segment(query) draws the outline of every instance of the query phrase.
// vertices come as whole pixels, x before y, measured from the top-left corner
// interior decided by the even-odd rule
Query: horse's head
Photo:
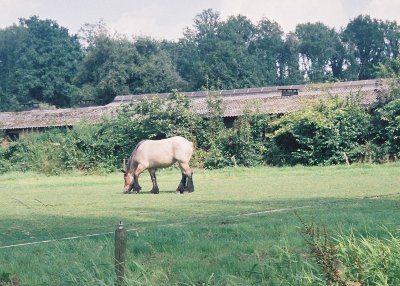
[[[122,170],[120,171],[124,173],[124,184],[123,191],[124,193],[128,193],[132,190],[134,182],[134,178],[133,175],[128,172],[124,170]]]

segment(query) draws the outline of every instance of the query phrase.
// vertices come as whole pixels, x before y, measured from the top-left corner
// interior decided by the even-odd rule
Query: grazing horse
[[[139,174],[148,168],[153,186],[150,192],[157,195],[159,192],[155,173],[157,168],[169,167],[177,161],[182,173],[182,178],[176,192],[184,193],[185,191],[190,192],[194,192],[194,187],[192,177],[192,171],[189,164],[193,151],[193,143],[184,138],[179,136],[169,138],[160,140],[144,140],[139,142],[130,156],[126,170],[121,170],[124,174],[125,184],[123,190],[124,193],[129,193],[133,189],[137,194],[141,189],[138,180]]]

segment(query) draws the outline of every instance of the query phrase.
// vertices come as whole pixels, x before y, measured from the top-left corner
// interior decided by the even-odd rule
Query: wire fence
[[[30,242],[15,244],[0,246],[0,249],[14,248],[19,247],[57,242],[96,237],[110,235],[114,234],[114,230],[109,232],[97,233],[89,234],[60,238],[44,240],[40,241]],[[306,208],[310,208],[312,206],[295,206],[297,207],[292,207],[276,209],[247,213],[225,216],[225,218],[230,218],[250,216],[281,212],[292,211]],[[199,220],[188,220],[184,221],[160,224],[155,227],[171,227],[179,225],[182,225],[199,222]],[[139,227],[135,228],[126,229],[127,232],[130,232],[142,230],[142,231],[148,229],[147,227]]]
[[[292,206],[284,208],[270,209],[262,211],[245,213],[224,216],[224,218],[236,218],[252,216],[263,215],[274,213],[294,211],[302,209],[306,209],[323,206],[332,205],[353,200],[360,200],[377,199],[396,196],[400,196],[400,191],[399,192],[381,195],[375,195],[360,197],[356,197],[348,199],[340,199],[332,201],[322,201],[316,204],[312,205],[296,206]],[[114,231],[107,232],[88,234],[59,238],[30,242],[20,243],[0,246],[0,249],[14,248],[35,245],[57,242],[68,241],[80,239],[91,238],[110,235],[114,234]],[[180,221],[174,222],[164,223],[151,227],[172,227],[174,226],[200,222],[200,219],[193,219],[191,220]],[[126,229],[127,232],[139,231],[139,230],[143,231],[151,228],[149,227],[142,226],[140,227]],[[215,217],[202,217],[201,220],[208,219],[210,220]]]

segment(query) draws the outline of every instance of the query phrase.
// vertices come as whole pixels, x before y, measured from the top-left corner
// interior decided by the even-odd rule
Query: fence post
[[[120,221],[115,231],[115,269],[117,280],[115,281],[117,281],[116,285],[123,285],[124,281],[125,269],[125,261],[127,242],[127,232],[123,225],[122,221]]]

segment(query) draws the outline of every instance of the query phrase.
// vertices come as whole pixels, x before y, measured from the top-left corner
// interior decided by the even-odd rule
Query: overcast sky
[[[286,33],[293,30],[297,24],[302,23],[319,21],[329,26],[338,28],[343,27],[352,19],[361,14],[367,14],[382,20],[395,20],[400,24],[400,0],[0,0],[0,28],[4,28],[18,22],[18,18],[26,18],[36,15],[43,19],[51,19],[57,21],[60,25],[69,29],[72,34],[76,33],[83,24],[88,23],[93,24],[97,23],[102,19],[110,29],[129,36],[150,36],[157,39],[163,39],[174,40],[182,37],[184,28],[192,26],[194,17],[202,11],[209,8],[220,12],[223,20],[232,15],[244,15],[256,23],[264,17],[278,22]]]

